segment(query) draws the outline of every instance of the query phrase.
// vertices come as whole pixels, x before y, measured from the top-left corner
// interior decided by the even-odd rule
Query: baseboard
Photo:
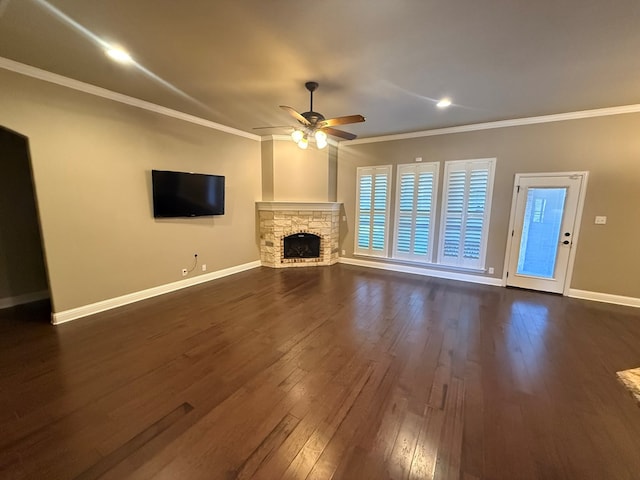
[[[29,303],[46,299],[50,297],[49,290],[43,290],[41,291],[33,292],[22,294],[16,296],[0,298],[0,309],[4,309],[23,304]]]
[[[640,298],[631,297],[595,292],[576,289],[569,289],[568,296],[574,298],[596,301],[640,308]]]
[[[64,311],[53,313],[51,323],[57,325],[91,315],[139,301],[210,281],[261,266],[261,261],[255,261],[247,263],[171,283],[132,293],[110,299]]]
[[[496,286],[503,286],[502,279],[478,275],[471,275],[462,273],[438,270],[398,264],[343,257],[340,257],[339,263],[398,272],[414,274],[446,279]],[[574,289],[569,289],[568,297],[628,306],[640,308],[640,298],[631,297]]]
[[[438,278],[461,281],[480,284],[496,286],[502,286],[502,279],[498,278],[489,277],[482,275],[472,275],[463,273],[404,265],[399,264],[358,259],[343,257],[339,257],[339,263],[345,264],[385,270],[397,272],[414,274]]]

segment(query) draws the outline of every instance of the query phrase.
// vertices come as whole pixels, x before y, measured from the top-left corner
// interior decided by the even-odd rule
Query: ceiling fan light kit
[[[320,85],[316,82],[306,82],[305,86],[310,93],[310,106],[309,111],[303,113],[299,113],[291,107],[283,105],[279,106],[299,122],[303,126],[295,128],[291,135],[292,140],[302,149],[307,149],[309,144],[310,138],[314,140],[318,149],[324,149],[328,144],[328,135],[335,136],[345,140],[351,140],[357,137],[353,134],[332,127],[336,125],[340,125],[363,122],[365,121],[365,117],[359,114],[327,119],[320,113],[313,111],[313,93]]]
[[[301,148],[305,149],[308,147],[309,139],[310,137],[314,139],[318,149],[324,149],[328,144],[328,136],[324,131],[320,130],[315,130],[307,128],[308,129],[296,129],[292,132],[291,137],[294,142]]]
[[[305,134],[301,140],[297,142],[298,147],[302,149],[307,149],[308,147],[309,141],[308,143],[308,138]]]
[[[327,135],[324,131],[320,130],[317,130],[314,135],[316,142],[317,147],[321,149],[325,148],[326,147],[328,142],[327,139]]]
[[[295,129],[292,133],[291,135],[292,139],[295,143],[299,143],[303,138],[305,134],[302,130]]]

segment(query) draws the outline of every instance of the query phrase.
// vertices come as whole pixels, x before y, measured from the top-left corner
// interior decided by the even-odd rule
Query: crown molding
[[[281,140],[289,140],[289,135],[274,135],[260,136],[182,112],[76,80],[0,56],[0,68],[78,91],[149,111],[194,124],[256,141]],[[329,144],[342,147],[353,145],[392,141],[493,129],[589,118],[632,113],[640,113],[640,104],[627,105],[547,115],[473,124],[414,132],[371,137],[345,141],[335,141],[329,138]]]
[[[263,141],[267,141],[271,140],[276,141],[284,141],[291,140],[291,136],[290,135],[280,134],[275,134],[271,135],[263,136],[262,139]]]
[[[407,133],[364,138],[340,142],[340,147],[362,144],[392,141],[425,137],[431,136],[452,134],[483,130],[529,125],[607,116],[632,113],[640,113],[640,104],[634,104],[632,105],[620,106],[563,113],[547,115],[473,124]]]
[[[185,113],[132,97],[76,80],[2,57],[0,57],[0,68],[78,91],[124,104],[156,113],[208,128],[257,141],[261,140],[260,136],[227,126],[189,114]]]

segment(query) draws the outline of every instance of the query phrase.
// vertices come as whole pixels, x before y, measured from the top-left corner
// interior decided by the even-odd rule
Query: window
[[[387,239],[389,203],[389,188],[391,177],[391,165],[375,167],[361,167],[357,169],[356,216],[357,220],[355,253],[358,254],[387,257]]]
[[[407,164],[398,166],[398,176],[396,194],[394,258],[423,262],[431,262],[433,250],[433,231],[437,184],[437,179],[439,167],[439,163],[428,163],[424,164]]]
[[[479,160],[451,161],[445,163],[443,204],[441,220],[439,254],[439,263],[466,268],[484,269],[489,218],[495,165],[495,159],[481,159]]]

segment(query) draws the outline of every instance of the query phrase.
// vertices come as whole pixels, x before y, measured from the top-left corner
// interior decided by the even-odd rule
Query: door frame
[[[507,238],[505,256],[503,265],[502,284],[503,288],[507,286],[507,273],[509,266],[509,261],[513,245],[513,238],[512,233],[514,229],[516,209],[516,203],[520,179],[530,177],[550,177],[579,176],[583,177],[578,199],[576,210],[576,214],[572,237],[572,243],[569,255],[567,270],[562,292],[563,297],[568,295],[572,279],[575,259],[579,237],[587,188],[589,173],[588,171],[572,171],[570,172],[553,172],[531,173],[516,173],[514,180],[509,225],[507,233]]]

